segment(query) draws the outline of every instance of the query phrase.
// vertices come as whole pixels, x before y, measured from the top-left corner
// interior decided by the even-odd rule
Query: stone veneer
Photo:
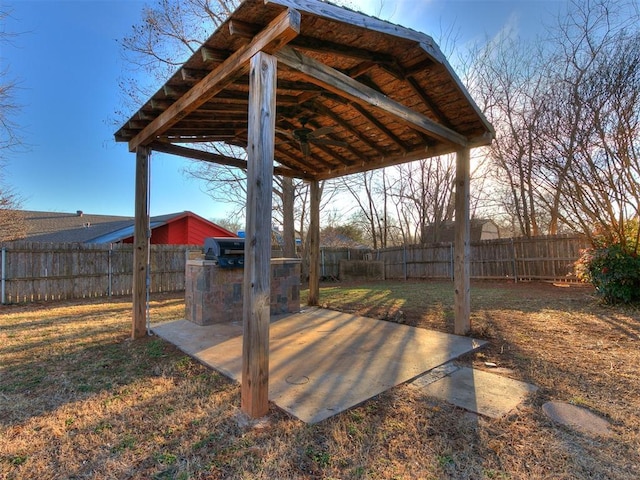
[[[225,322],[242,321],[243,307],[243,295],[242,290],[244,273],[243,269],[219,268],[213,260],[191,259],[186,263],[185,292],[186,319],[199,325],[208,325]],[[270,311],[272,315],[300,312],[300,259],[282,258],[271,259],[271,294]]]

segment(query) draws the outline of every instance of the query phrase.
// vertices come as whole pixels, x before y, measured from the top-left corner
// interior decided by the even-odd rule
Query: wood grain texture
[[[319,278],[320,274],[319,270],[320,256],[320,205],[321,193],[318,180],[310,182],[310,223],[309,227],[310,241],[309,245],[310,251],[309,282],[308,306],[316,306],[319,302]]]
[[[348,24],[353,25],[386,34],[391,35],[420,43],[425,50],[436,61],[440,62],[444,59],[444,55],[431,37],[425,34],[394,24],[385,21],[334,5],[312,0],[265,0],[265,3],[272,3]]]
[[[150,149],[146,147],[138,147],[136,151],[135,209],[134,237],[133,268],[133,289],[132,338],[136,339],[146,337],[146,292],[147,264],[150,240],[149,229],[149,214],[148,203],[149,193],[148,189],[150,161]]]
[[[276,53],[279,61],[301,73],[307,80],[328,90],[361,105],[374,107],[383,114],[391,115],[402,122],[441,141],[460,146],[467,146],[467,139],[462,135],[442,125],[363,84],[342,73],[311,58],[290,47],[284,47]]]
[[[263,416],[268,413],[269,349],[271,232],[273,164],[275,129],[275,106],[277,62],[275,57],[260,51],[250,60],[250,77],[248,133],[247,207],[243,296],[243,364],[241,388],[241,410],[254,419]]]
[[[155,151],[176,155],[185,158],[189,158],[217,164],[235,167],[243,170],[247,170],[247,161],[227,156],[180,146],[163,142],[153,142],[150,146]],[[296,177],[311,180],[313,176],[301,174],[285,167],[277,166],[274,169],[274,174],[286,177]]]
[[[195,85],[184,95],[171,105],[132,139],[129,142],[129,148],[132,152],[140,145],[145,145],[190,113],[194,111],[222,90],[237,77],[246,73],[247,62],[259,51],[272,52],[281,48],[298,34],[300,30],[300,13],[294,10],[287,10],[280,15],[262,31],[250,42],[236,51],[203,79]]]
[[[454,334],[465,335],[470,331],[470,204],[470,149],[462,149],[457,152],[456,159],[455,219],[454,264],[454,286],[455,290],[454,309],[455,313]]]

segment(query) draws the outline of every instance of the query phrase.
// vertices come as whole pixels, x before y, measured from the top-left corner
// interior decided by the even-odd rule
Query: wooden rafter
[[[275,157],[278,162],[292,169],[300,170],[302,173],[299,178],[307,179],[311,179],[315,178],[315,174],[316,170],[312,165],[304,161],[299,158],[292,155],[288,152],[276,146],[276,153]]]
[[[300,13],[290,9],[281,14],[272,22],[249,43],[235,52],[178,100],[169,107],[131,140],[129,142],[129,148],[132,152],[140,145],[147,144],[157,136],[163,133],[181,119],[196,109],[218,93],[237,76],[246,73],[249,60],[258,52],[263,51],[269,53],[273,53],[281,48],[298,34],[300,30]]]
[[[405,153],[409,151],[409,147],[389,129],[373,115],[366,111],[364,107],[357,103],[352,102],[352,107],[356,110],[365,118],[376,128],[386,136],[392,141]]]
[[[284,47],[275,54],[279,61],[303,74],[310,82],[315,83],[337,94],[360,104],[372,106],[383,113],[394,117],[413,128],[424,132],[428,135],[450,144],[460,146],[467,146],[467,139],[458,133],[441,125],[397,102],[362,84],[342,73],[319,62],[289,47]]]
[[[330,109],[318,103],[316,103],[314,107],[316,111],[332,119],[336,123],[342,127],[352,136],[356,138],[380,155],[385,155],[385,152],[376,145],[377,144],[358,132],[360,131],[352,126],[345,120]],[[348,101],[343,103],[347,105]]]
[[[289,44],[300,50],[335,55],[352,59],[359,61],[365,61],[374,62],[377,64],[387,64],[391,65],[395,62],[394,58],[389,55],[383,53],[377,52],[362,48],[350,47],[323,39],[319,39],[306,36],[298,36]]]
[[[205,63],[209,62],[216,63],[221,63],[227,60],[231,56],[232,52],[227,50],[208,48],[210,47],[203,46],[200,50],[201,55],[202,59]]]
[[[152,150],[195,160],[199,160],[220,165],[235,167],[246,171],[247,167],[247,161],[223,155],[179,146],[163,142],[155,141],[150,146]],[[292,169],[274,166],[274,174],[289,177],[302,178],[307,180],[311,180],[315,177],[308,175],[300,175]]]
[[[411,76],[405,77],[414,92],[419,96],[424,104],[441,123],[449,128],[453,128],[450,122],[446,117],[442,111],[437,105],[420,86],[416,80]]]
[[[398,155],[373,157],[366,162],[361,164],[357,164],[350,167],[341,167],[329,172],[322,172],[315,176],[319,180],[324,180],[352,174],[405,163],[452,153],[457,150],[453,146],[445,145],[440,145],[436,147],[422,147],[407,153],[396,154]]]

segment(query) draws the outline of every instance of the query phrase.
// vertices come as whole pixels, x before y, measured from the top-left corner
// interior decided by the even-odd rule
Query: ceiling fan
[[[303,117],[299,120],[301,127],[289,131],[276,128],[276,131],[287,137],[290,142],[295,141],[299,146],[301,151],[306,158],[310,153],[310,144],[342,146],[348,146],[345,142],[340,141],[329,138],[320,138],[334,131],[334,127],[329,126],[316,129],[311,129],[305,126],[310,119]]]

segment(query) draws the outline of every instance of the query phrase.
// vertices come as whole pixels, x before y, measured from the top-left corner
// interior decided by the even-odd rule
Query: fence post
[[[6,301],[6,293],[5,289],[6,275],[6,248],[2,247],[1,253],[0,268],[2,273],[1,278],[1,284],[0,303],[5,305]]]
[[[408,276],[407,259],[406,244],[403,244],[403,266],[404,280],[406,281]]]
[[[112,252],[113,244],[111,243],[109,244],[108,257],[108,297],[112,297]]]
[[[514,283],[518,283],[517,263],[516,254],[516,250],[514,240],[512,236],[511,240],[512,252],[513,276],[514,274]]]

